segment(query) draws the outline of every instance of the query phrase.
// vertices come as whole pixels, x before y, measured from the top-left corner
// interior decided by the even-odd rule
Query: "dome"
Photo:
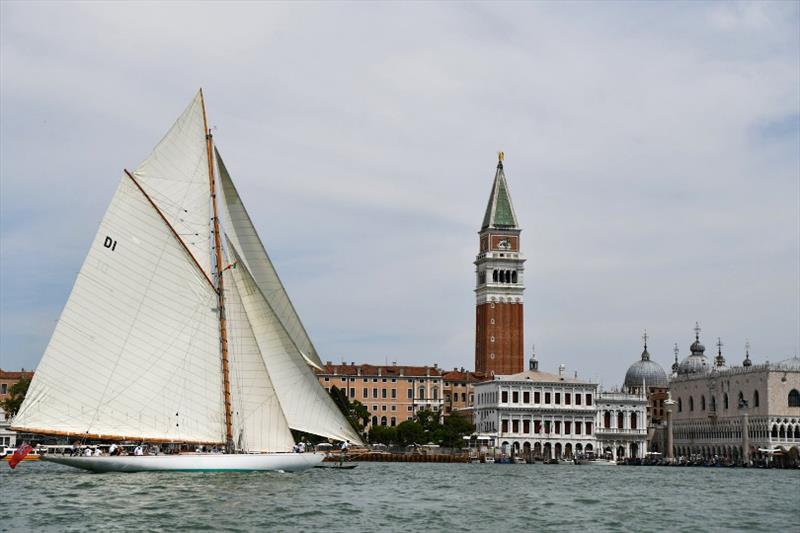
[[[794,357],[788,358],[782,361],[777,364],[781,369],[793,371],[800,371],[800,358],[796,356]]]
[[[700,353],[700,355],[692,354],[683,360],[680,364],[678,370],[679,374],[685,374],[704,373],[708,372],[711,368],[706,357]]]
[[[690,346],[690,350],[692,354],[703,354],[705,350],[705,346],[698,340],[700,339],[696,339]]]
[[[624,384],[626,388],[640,388],[644,382],[646,388],[656,387],[659,388],[668,388],[668,380],[665,372],[659,364],[653,361],[649,360],[649,354],[645,358],[646,351],[641,360],[632,364],[626,372]]]

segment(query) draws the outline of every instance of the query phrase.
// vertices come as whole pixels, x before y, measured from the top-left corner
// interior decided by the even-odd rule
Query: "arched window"
[[[711,398],[711,411],[716,411],[716,398],[717,397],[713,396]]]
[[[611,426],[611,416],[610,414],[607,410],[604,415],[604,427],[606,428],[610,428]]]
[[[433,399],[436,400],[438,399],[438,388],[433,388],[432,392],[433,394]]]
[[[497,282],[498,280],[498,272],[497,270],[493,270],[492,273],[492,278],[493,282]]]
[[[753,407],[758,407],[759,405],[759,394],[757,390],[753,392]]]
[[[745,403],[743,392],[740,391],[738,395],[737,406],[740,408],[744,407],[744,401]]]
[[[511,271],[507,270],[505,272],[505,282],[508,283],[511,281],[511,277],[510,272]]]
[[[377,416],[373,416],[372,419],[372,426],[377,426],[378,424],[378,420]]]
[[[693,411],[694,409],[694,405],[693,398],[691,395],[689,398],[689,411]]]
[[[727,393],[724,393],[723,400],[723,407],[726,411],[729,407],[729,404],[728,397]]]
[[[387,424],[387,418],[386,416],[382,416],[381,419],[381,424],[382,426],[386,426]]]
[[[636,413],[631,413],[630,421],[631,425],[631,429],[637,429],[637,417]]]
[[[779,429],[779,437],[781,440],[785,439],[786,435],[785,430],[785,428],[782,424]]]
[[[682,399],[680,398],[678,398],[678,412],[682,412]]]
[[[393,427],[396,426],[396,417],[391,417],[390,425]]]
[[[788,407],[800,407],[800,393],[797,389],[793,389],[789,392],[788,399]]]
[[[771,437],[773,438],[777,438],[778,436],[778,429],[777,425],[773,425],[772,428],[771,433]]]
[[[517,271],[513,271],[512,274],[512,283],[517,283]]]
[[[619,412],[617,418],[617,423],[618,429],[623,429],[624,423],[624,416],[622,412]]]
[[[425,391],[424,387],[419,387],[419,399],[424,399],[425,397]]]
[[[701,410],[704,411],[706,410],[706,401],[704,395],[701,395]]]

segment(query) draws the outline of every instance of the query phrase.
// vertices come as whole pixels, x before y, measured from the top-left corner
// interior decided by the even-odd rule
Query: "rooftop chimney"
[[[562,363],[562,364],[559,365],[559,377],[562,381],[564,378],[566,367],[566,365]]]

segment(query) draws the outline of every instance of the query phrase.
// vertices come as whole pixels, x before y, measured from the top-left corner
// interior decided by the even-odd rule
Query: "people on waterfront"
[[[137,445],[134,450],[134,455],[136,456],[140,456],[144,455],[142,446],[141,445]]]
[[[87,456],[92,456],[92,452],[91,448],[87,447],[84,450],[83,455],[89,457]]]
[[[100,447],[98,446],[95,450],[93,455],[96,456],[100,456],[102,455],[102,451]]]
[[[116,444],[117,443],[112,443],[109,448],[109,454],[110,456],[114,456],[118,454],[117,453],[118,448]]]
[[[301,453],[305,453],[306,449],[306,446],[304,441],[300,441],[300,442],[298,445],[298,452]]]

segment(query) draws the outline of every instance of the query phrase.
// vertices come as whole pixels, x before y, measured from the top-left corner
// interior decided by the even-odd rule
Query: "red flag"
[[[17,464],[25,458],[32,449],[33,449],[31,445],[24,441],[15,451],[11,457],[8,462],[10,467],[13,469],[17,466]]]

